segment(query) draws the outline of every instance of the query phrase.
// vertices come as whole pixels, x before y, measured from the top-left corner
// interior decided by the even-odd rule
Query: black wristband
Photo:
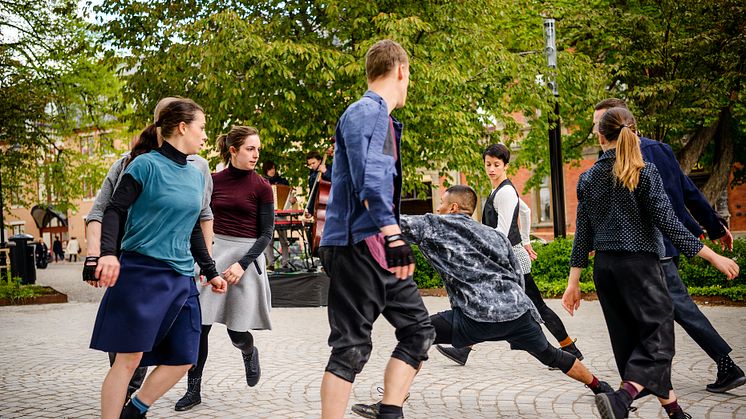
[[[87,256],[85,259],[83,271],[83,281],[98,281],[98,278],[95,277],[95,272],[98,264],[99,256]]]
[[[389,245],[394,242],[399,240],[403,241],[407,242],[406,241],[402,235],[403,234],[398,233],[396,234],[395,234],[384,236],[384,240],[387,245]]]

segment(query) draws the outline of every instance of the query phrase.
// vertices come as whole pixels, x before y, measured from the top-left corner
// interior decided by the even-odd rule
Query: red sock
[[[598,387],[600,383],[596,376],[593,376],[593,378],[592,382],[588,384],[588,386],[590,389],[594,389]]]
[[[637,395],[639,392],[634,385],[627,381],[622,382],[622,389],[626,391],[630,395],[633,400]]]
[[[663,407],[667,413],[668,414],[682,410],[677,401],[678,400],[675,400],[669,404],[663,405]]]

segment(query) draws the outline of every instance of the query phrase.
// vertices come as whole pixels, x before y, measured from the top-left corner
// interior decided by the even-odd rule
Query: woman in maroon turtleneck
[[[211,205],[214,216],[214,235],[213,256],[218,270],[229,285],[227,292],[214,299],[209,293],[201,293],[202,331],[197,365],[189,371],[187,392],[174,406],[177,411],[188,410],[201,402],[200,390],[202,373],[208,353],[208,336],[213,323],[226,324],[232,344],[241,351],[245,368],[247,384],[252,387],[257,384],[261,374],[258,355],[250,330],[271,329],[270,314],[271,305],[270,290],[263,251],[271,241],[274,225],[274,206],[272,190],[268,182],[254,170],[258,161],[261,144],[257,129],[245,126],[235,126],[229,133],[219,136],[217,141],[223,161],[227,166],[226,170],[213,174],[213,189]]]

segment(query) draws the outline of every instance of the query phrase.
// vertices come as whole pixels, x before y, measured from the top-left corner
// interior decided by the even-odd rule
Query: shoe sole
[[[739,378],[728,385],[724,387],[715,388],[707,387],[706,390],[712,393],[723,393],[729,391],[742,385],[746,384],[746,376]]]
[[[436,346],[436,349],[444,356],[457,364],[461,366],[465,366],[466,362],[464,360],[463,362],[460,360],[452,356],[438,346]]]
[[[602,419],[615,419],[611,403],[607,395],[605,394],[600,394],[595,396],[595,404],[598,409]]]
[[[180,407],[175,407],[175,411],[185,411],[189,410],[198,405],[201,404],[201,401],[188,405]]]
[[[370,419],[375,419],[377,415],[374,411],[373,413],[368,406],[363,405],[359,407],[359,405],[353,405],[351,409],[352,413],[353,413],[362,417]]]

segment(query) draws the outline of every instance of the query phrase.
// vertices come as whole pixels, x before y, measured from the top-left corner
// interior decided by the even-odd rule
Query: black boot
[[[146,413],[141,413],[139,409],[133,405],[130,400],[123,408],[120,415],[120,419],[142,419],[146,418]]]
[[[176,411],[184,411],[188,410],[201,403],[201,377],[197,378],[188,378],[188,383],[187,390],[184,396],[176,403],[175,408]]]
[[[255,386],[258,382],[261,376],[261,370],[259,360],[258,350],[255,345],[252,348],[252,353],[248,355],[243,353],[242,354],[243,359],[245,368],[246,380],[249,387]]]
[[[462,366],[466,364],[469,355],[473,348],[468,347],[460,348],[451,347],[447,347],[440,345],[436,345],[436,349],[442,354],[451,360]]]
[[[718,370],[716,382],[706,386],[707,391],[715,393],[723,393],[740,386],[746,383],[746,376],[743,370],[736,365],[728,355],[725,355],[717,362]]]

